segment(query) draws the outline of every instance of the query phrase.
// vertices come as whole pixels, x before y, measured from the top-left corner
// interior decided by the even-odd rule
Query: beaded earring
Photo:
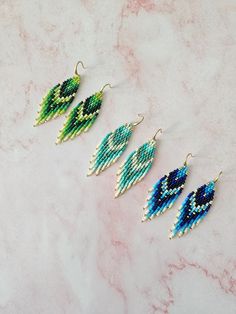
[[[158,133],[161,132],[162,134],[162,129],[159,129],[153,137],[152,139],[145,143],[136,150],[133,151],[119,168],[117,175],[117,182],[115,190],[115,198],[122,194],[132,186],[141,181],[146,175],[151,168],[154,160],[156,149],[157,140],[156,138]]]
[[[43,99],[40,105],[40,109],[38,112],[38,116],[36,119],[35,126],[42,124],[59,116],[65,113],[71,104],[75,96],[80,84],[80,76],[78,73],[78,66],[80,63],[85,70],[84,65],[82,61],[78,61],[75,67],[74,76],[61,83],[59,83],[49,90],[45,97]]]
[[[169,237],[171,239],[178,235],[180,237],[188,232],[198,225],[204,218],[207,214],[213,202],[214,195],[215,191],[215,184],[218,180],[222,173],[222,170],[218,176],[218,177],[203,185],[188,195],[179,209],[178,213],[176,217],[176,220],[171,230]]]
[[[142,221],[150,220],[157,216],[164,213],[166,210],[171,208],[182,192],[184,187],[185,182],[188,174],[189,167],[187,163],[189,156],[193,157],[192,153],[188,153],[184,162],[183,166],[172,171],[168,174],[164,176],[153,185],[152,189],[149,190],[149,194],[147,199],[146,204],[143,209],[145,210],[144,215]]]
[[[133,132],[134,128],[142,122],[144,118],[143,116],[139,114],[140,120],[135,122],[127,123],[121,126],[114,131],[107,134],[96,148],[96,150],[91,159],[90,164],[88,176],[94,174],[98,175],[117,161],[121,156],[126,149],[129,141]]]
[[[98,93],[97,92],[83,101],[82,101],[75,107],[71,111],[67,117],[62,129],[61,129],[57,138],[56,144],[58,144],[74,138],[84,132],[87,132],[91,127],[93,125],[99,114],[102,103],[103,92],[106,86],[113,87],[109,84],[105,84]]]

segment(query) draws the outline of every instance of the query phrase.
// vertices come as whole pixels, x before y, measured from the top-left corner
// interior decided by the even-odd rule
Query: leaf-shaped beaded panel
[[[76,107],[72,109],[67,118],[62,129],[61,129],[57,139],[57,144],[74,138],[82,133],[87,131],[93,124],[97,118],[101,107],[102,101],[102,97],[103,93],[100,91],[87,98],[86,100],[80,102]]]
[[[133,124],[126,124],[121,126],[114,131],[107,134],[101,142],[97,147],[92,159],[90,162],[90,166],[88,176],[94,173],[97,175],[117,161],[125,150],[127,146],[133,131]]]
[[[80,81],[80,75],[75,75],[74,77],[70,78],[65,81],[54,86],[47,94],[43,99],[40,105],[40,110],[39,110],[35,125],[40,125],[65,113],[69,107],[72,102],[79,87]]]
[[[168,174],[162,177],[152,188],[149,192],[148,199],[147,197],[147,202],[144,208],[145,212],[144,214],[143,221],[154,218],[154,217],[164,213],[166,210],[171,208],[181,193],[182,193],[187,176],[188,171],[188,167],[189,166],[185,165],[181,167],[174,170]]]
[[[115,197],[117,197],[122,194],[132,186],[141,181],[143,177],[147,174],[151,167],[154,159],[156,147],[156,140],[153,139],[148,142],[144,144],[130,154],[124,163],[122,164],[117,173],[117,181]]]
[[[204,218],[207,214],[212,204],[214,196],[215,188],[215,181],[211,181],[208,183],[203,185],[196,190],[192,192],[187,196],[179,210],[176,219],[176,221],[171,231],[170,238],[177,236],[181,236],[189,231],[199,224]]]

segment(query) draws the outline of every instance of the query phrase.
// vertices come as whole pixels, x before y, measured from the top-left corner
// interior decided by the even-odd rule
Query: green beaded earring
[[[61,129],[57,138],[56,144],[58,144],[74,138],[84,132],[87,132],[91,127],[93,125],[99,114],[102,103],[103,92],[106,86],[113,87],[109,84],[105,84],[101,89],[101,90],[95,93],[91,96],[82,101],[75,107],[71,111],[67,117],[62,129]]]
[[[40,106],[40,110],[38,111],[38,115],[36,119],[35,126],[42,124],[55,118],[65,113],[71,104],[75,96],[80,84],[80,76],[78,73],[78,66],[80,63],[85,70],[85,67],[82,61],[78,61],[75,67],[74,76],[68,79],[61,83],[59,83],[49,90],[45,97],[44,97]]]

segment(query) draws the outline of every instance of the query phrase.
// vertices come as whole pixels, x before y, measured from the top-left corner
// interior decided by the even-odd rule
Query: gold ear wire
[[[184,166],[187,166],[187,164],[189,157],[195,158],[193,157],[195,157],[191,152],[187,154],[186,157],[185,161],[184,162]]]
[[[105,84],[101,89],[101,92],[105,91],[104,90],[107,86],[111,88],[112,88],[112,85],[109,83]]]
[[[83,63],[82,61],[78,61],[75,66],[75,70],[74,71],[75,75],[79,75],[78,72],[78,65],[81,64],[83,68],[83,69],[87,69],[86,68]]]
[[[138,125],[144,120],[144,116],[140,114],[138,114],[138,117],[140,117],[140,119],[132,123],[134,125],[132,126],[137,126]]]
[[[213,181],[216,183],[219,179],[220,177],[223,173],[223,171],[220,171],[218,175]]]
[[[155,134],[154,133],[153,140],[156,140],[157,136],[157,135],[160,131],[161,135],[163,133],[162,128],[159,128]]]

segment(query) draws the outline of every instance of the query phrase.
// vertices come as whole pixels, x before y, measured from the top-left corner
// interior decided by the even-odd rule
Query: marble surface
[[[1,0],[0,5],[1,45],[0,54],[1,90],[0,143],[0,313],[9,314],[124,314],[155,313],[236,314],[236,248],[235,169],[236,95],[235,85],[236,63],[236,2],[232,0],[119,0],[71,0],[35,1],[19,0]],[[120,161],[98,177],[86,177],[90,157],[101,138],[122,123],[134,120],[139,112],[145,115],[145,121],[138,127],[122,160],[135,148],[152,136],[159,126],[164,131],[160,139],[157,158],[151,171],[143,181],[120,198],[114,200],[115,173]],[[76,60],[83,60],[88,69],[81,69],[82,83],[73,105],[99,89],[104,83],[110,83],[115,87],[106,93],[101,114],[90,132],[73,141],[58,146],[54,145],[57,133],[64,121],[63,117],[39,127],[32,127],[41,98],[48,88],[72,75]],[[142,209],[148,188],[162,175],[181,165],[188,151],[196,155],[191,161],[191,172],[185,190],[172,210],[152,222],[141,223]],[[217,186],[216,197],[211,211],[203,223],[190,234],[180,239],[168,240],[168,234],[179,206],[187,193],[216,176],[221,169],[224,173]]]

